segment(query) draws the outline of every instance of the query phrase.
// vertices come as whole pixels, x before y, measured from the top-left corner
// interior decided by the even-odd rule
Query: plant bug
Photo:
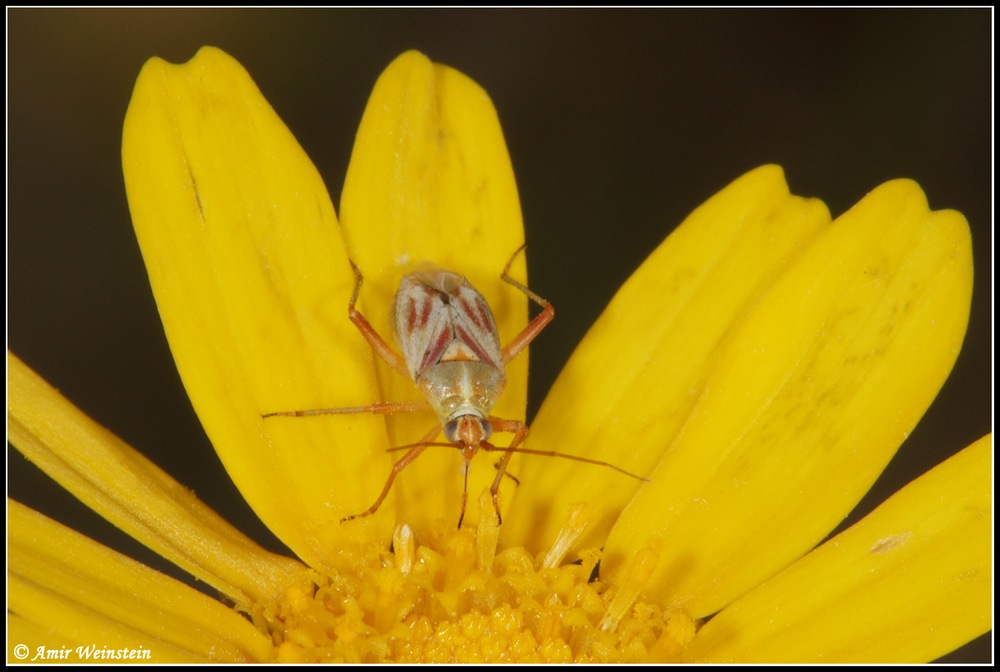
[[[506,346],[501,346],[493,314],[484,297],[462,275],[442,269],[422,270],[403,276],[390,310],[390,328],[402,355],[390,346],[355,307],[364,278],[358,266],[350,261],[357,280],[348,307],[349,318],[372,348],[391,367],[414,382],[424,399],[410,402],[382,402],[360,407],[300,410],[266,413],[263,418],[278,416],[304,417],[317,415],[362,413],[393,414],[432,409],[440,422],[417,443],[389,449],[408,451],[394,463],[381,493],[368,510],[343,518],[341,522],[374,514],[386,498],[397,475],[429,446],[452,446],[459,449],[463,458],[463,492],[458,528],[463,522],[467,500],[468,476],[471,460],[479,449],[504,453],[496,465],[497,473],[489,491],[499,524],[501,520],[498,499],[499,486],[505,473],[509,461],[514,452],[560,457],[605,466],[637,479],[647,480],[607,462],[550,451],[519,447],[529,431],[522,421],[499,418],[490,414],[506,385],[505,365],[525,349],[554,317],[554,306],[508,274],[515,259],[525,248],[524,244],[509,258],[500,278],[525,294],[543,310]],[[498,447],[488,441],[496,431],[514,435],[508,447]],[[443,431],[447,444],[433,441]]]

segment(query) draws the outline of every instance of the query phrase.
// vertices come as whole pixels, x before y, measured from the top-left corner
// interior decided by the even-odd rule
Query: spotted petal
[[[942,656],[990,629],[992,590],[991,509],[992,435],[988,435],[905,487],[868,516],[716,615],[698,634],[684,656],[690,661],[707,662],[885,663],[926,662]]]

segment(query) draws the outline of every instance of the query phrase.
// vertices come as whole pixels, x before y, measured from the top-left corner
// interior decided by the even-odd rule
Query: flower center
[[[346,552],[344,569],[317,578],[310,586],[290,588],[271,628],[280,662],[627,662],[675,660],[696,631],[697,623],[686,616],[638,599],[645,582],[643,568],[649,561],[641,550],[632,560],[620,585],[610,586],[596,578],[600,550],[583,550],[575,562],[563,563],[567,550],[584,531],[590,515],[582,504],[572,513],[551,550],[535,560],[522,546],[496,550],[498,527],[490,515],[475,529],[440,531],[438,538],[417,544],[407,524],[397,527],[391,551]]]

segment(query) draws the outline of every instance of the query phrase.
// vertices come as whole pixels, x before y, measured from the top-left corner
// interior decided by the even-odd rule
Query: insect
[[[392,414],[432,409],[440,421],[418,442],[389,450],[407,450],[404,456],[394,463],[381,493],[368,510],[343,518],[342,522],[374,514],[386,498],[397,475],[430,446],[454,446],[463,456],[463,489],[458,528],[465,517],[470,462],[479,449],[504,453],[496,465],[497,473],[489,491],[499,524],[498,490],[514,452],[560,457],[609,467],[639,480],[648,481],[607,462],[555,452],[519,447],[529,433],[523,422],[490,415],[506,385],[505,365],[525,349],[554,318],[554,306],[508,274],[515,259],[525,248],[524,244],[508,260],[500,279],[519,290],[543,309],[515,338],[501,347],[494,317],[486,299],[460,274],[440,269],[422,270],[402,277],[390,311],[390,328],[402,355],[390,346],[355,307],[364,280],[359,268],[351,261],[356,280],[348,308],[349,317],[372,348],[392,368],[413,381],[423,396],[422,401],[380,402],[368,406],[285,411],[263,414],[263,418],[278,416],[304,417],[317,415],[361,413]],[[488,441],[496,431],[514,435],[507,447],[497,446]],[[433,441],[443,431],[447,444]]]

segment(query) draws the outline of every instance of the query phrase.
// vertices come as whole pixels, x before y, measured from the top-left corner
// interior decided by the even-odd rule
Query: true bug
[[[358,266],[351,261],[356,280],[348,308],[349,317],[372,348],[388,365],[414,382],[425,399],[411,402],[381,402],[361,407],[300,410],[266,413],[263,417],[361,413],[392,414],[431,409],[437,414],[440,423],[415,444],[390,449],[408,451],[393,466],[381,492],[369,510],[343,518],[341,522],[374,514],[385,499],[397,475],[429,446],[450,445],[459,448],[464,459],[462,504],[458,527],[464,519],[470,462],[479,449],[503,452],[490,492],[497,519],[501,521],[497,495],[510,458],[514,452],[561,457],[609,467],[639,480],[648,481],[607,462],[550,451],[519,448],[529,431],[522,421],[499,418],[490,414],[506,385],[505,365],[527,347],[554,317],[554,306],[509,275],[512,264],[525,245],[514,252],[501,273],[501,279],[525,294],[543,310],[506,346],[501,346],[493,314],[484,297],[462,275],[441,269],[422,270],[403,276],[390,310],[390,328],[402,354],[393,349],[355,307],[364,278]],[[488,441],[495,431],[514,434],[508,447],[497,447]],[[448,443],[433,442],[442,430]]]

